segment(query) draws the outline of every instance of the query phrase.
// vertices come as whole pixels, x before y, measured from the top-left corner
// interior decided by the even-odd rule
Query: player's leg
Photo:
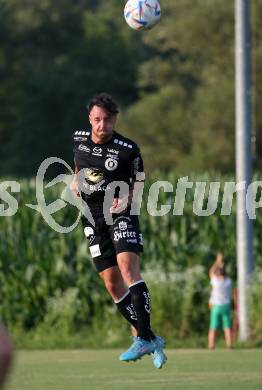
[[[130,324],[132,326],[131,331],[133,336],[137,335],[136,327],[137,329],[137,318],[131,300],[131,295],[126,284],[125,284],[118,266],[114,266],[105,269],[98,273],[103,280],[106,288],[108,292],[112,298],[117,308],[120,313]]]
[[[208,335],[208,347],[211,351],[212,350],[215,348],[216,338],[217,329],[219,328],[219,315],[218,308],[215,304],[214,306],[212,306],[210,314],[210,323]]]
[[[116,257],[116,253],[104,219],[100,217],[96,217],[96,226],[91,225],[85,217],[82,217],[84,232],[89,242],[90,253],[93,259],[93,262],[100,276],[103,280],[106,288],[116,305],[122,316],[124,316],[131,325],[135,327],[135,323],[133,319],[134,316],[132,308],[130,293],[124,281],[118,267]],[[135,328],[132,328],[132,334],[136,336]]]
[[[212,350],[215,348],[216,334],[216,330],[212,329],[209,329],[208,336],[208,347],[211,351]]]
[[[109,268],[107,268],[102,271],[98,273],[103,280],[107,290],[113,299],[119,311],[127,320],[131,325],[132,333],[134,337],[134,341],[129,352],[126,359],[124,355],[123,360],[134,360],[135,360],[141,356],[137,356],[137,344],[141,344],[138,338],[138,328],[137,315],[134,309],[131,299],[131,294],[129,290],[128,290],[118,266],[109,267],[109,259],[103,262],[105,267],[107,263]],[[166,361],[166,357],[163,351],[164,343],[163,339],[159,336],[155,337],[153,333],[150,328],[150,338],[154,339],[155,347],[153,352],[153,360],[154,364],[157,368],[161,368]],[[96,260],[94,264],[97,264]],[[101,268],[101,261],[100,263],[99,263]],[[134,353],[134,348],[135,350],[135,356]]]
[[[222,309],[221,307],[222,312],[221,314],[224,333],[226,345],[228,349],[231,349],[232,347],[232,313],[230,305],[229,304],[227,305],[223,305]]]
[[[131,300],[131,294],[124,281],[118,266],[114,266],[103,271],[99,273],[100,276],[103,280],[106,288],[109,293],[114,301],[118,310],[123,317],[130,323],[131,327],[131,332],[134,337],[138,336],[137,327],[137,315]],[[151,330],[151,339],[156,338]]]
[[[139,254],[142,250],[142,236],[139,229],[138,217],[133,216],[121,215],[116,218],[113,225],[110,229],[112,241],[114,245],[117,255],[117,260],[120,271],[125,282],[129,288],[130,294],[125,298],[127,302],[131,303],[137,317],[137,326],[133,325],[137,328],[138,337],[138,341],[141,339],[148,342],[154,339],[155,345],[154,353],[158,356],[153,357],[154,365],[160,369],[166,360],[166,357],[163,352],[164,342],[161,337],[155,337],[150,327],[150,299],[148,290],[146,284],[143,279],[140,272]],[[124,352],[119,359],[126,360],[126,354]],[[131,345],[131,350],[133,349]]]
[[[140,270],[139,258],[138,253],[142,250],[141,246],[141,235],[139,229],[139,224],[137,216],[121,215],[115,217],[113,225],[109,229],[111,237],[116,253],[117,259],[117,263],[124,281],[128,287],[131,295],[131,301],[137,316],[137,323],[138,337],[139,337],[149,342],[152,338],[150,327],[150,299],[147,287],[141,275]]]
[[[3,389],[4,383],[6,382],[7,376],[10,370],[11,365],[13,356],[13,348],[11,342],[8,337],[2,325],[0,323],[0,389]]]
[[[131,301],[137,316],[137,323],[138,337],[139,337],[147,341],[151,341],[150,314],[150,298],[148,289],[145,282],[142,278],[140,271],[139,262],[139,258],[136,253],[128,252],[123,252],[118,254],[117,255],[117,260],[121,274],[125,283],[126,283],[129,289],[131,296]]]
[[[96,216],[96,226],[90,225],[89,221],[84,217],[82,217],[84,232],[89,242],[90,253],[93,259],[93,262],[101,278],[103,279],[105,287],[115,303],[117,308],[120,313],[130,324],[133,337],[137,337],[137,318],[131,300],[131,295],[123,279],[117,264],[116,253],[108,227],[104,219]]]
[[[139,359],[145,354],[151,353],[153,357],[153,362],[156,368],[161,368],[167,359],[163,351],[164,345],[164,341],[160,336],[155,337],[150,326],[150,296],[146,284],[142,278],[139,265],[139,258],[137,254],[130,252],[122,252],[117,255],[118,264],[125,283],[129,286],[129,290],[131,294],[131,300],[137,316],[137,337],[129,349],[120,356],[120,360],[127,361]]]
[[[128,289],[123,279],[118,266],[116,265],[111,267],[110,267],[103,270],[103,271],[99,272],[100,277],[103,279],[104,285],[114,301],[115,302],[117,302],[123,300],[128,293]]]
[[[231,328],[224,328],[224,333],[226,345],[228,349],[232,349],[232,332]]]

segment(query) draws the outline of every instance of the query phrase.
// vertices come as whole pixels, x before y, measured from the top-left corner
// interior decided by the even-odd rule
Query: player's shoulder
[[[90,135],[90,131],[89,131],[85,129],[78,129],[74,131],[72,137],[73,137],[73,141],[76,142],[82,142],[87,140]]]
[[[113,143],[117,145],[121,148],[124,148],[130,151],[134,151],[135,152],[140,150],[139,147],[136,142],[135,142],[129,138],[126,137],[122,135],[117,132],[114,132],[114,134]]]

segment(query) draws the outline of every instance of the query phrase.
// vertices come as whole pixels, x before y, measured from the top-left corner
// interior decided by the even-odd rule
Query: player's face
[[[96,143],[102,143],[108,141],[112,136],[117,117],[117,115],[108,113],[107,111],[102,108],[97,106],[93,106],[92,110],[90,111],[89,118],[90,123],[92,127],[92,140]]]

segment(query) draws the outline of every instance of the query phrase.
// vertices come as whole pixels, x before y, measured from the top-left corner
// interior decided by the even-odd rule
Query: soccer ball
[[[160,6],[159,1],[155,0],[128,0],[125,6],[124,11],[124,16],[127,23],[132,29],[137,30],[144,30],[152,28],[159,20],[161,16],[161,10]]]

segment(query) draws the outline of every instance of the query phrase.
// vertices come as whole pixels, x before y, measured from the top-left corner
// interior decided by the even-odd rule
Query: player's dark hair
[[[102,108],[111,114],[117,114],[119,111],[118,107],[116,103],[113,99],[112,96],[107,93],[103,92],[105,93],[100,93],[94,96],[89,102],[87,107],[89,114],[95,105]]]

